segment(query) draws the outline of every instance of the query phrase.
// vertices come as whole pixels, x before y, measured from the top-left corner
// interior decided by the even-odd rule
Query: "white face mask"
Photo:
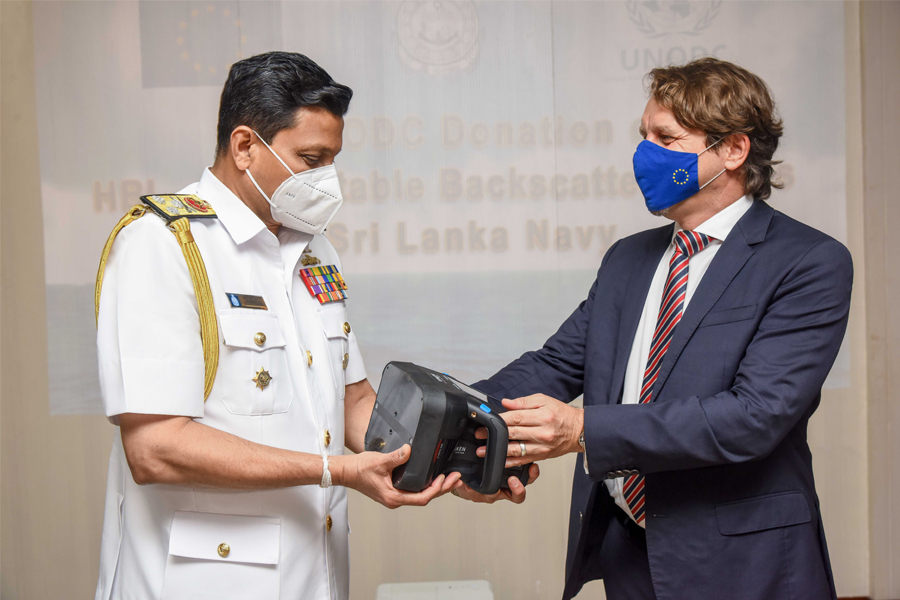
[[[313,234],[322,234],[327,226],[341,206],[343,201],[336,170],[333,164],[295,174],[257,133],[256,135],[291,175],[276,190],[271,198],[266,195],[254,179],[248,168],[247,173],[255,187],[271,206],[271,213],[274,220],[291,229]]]

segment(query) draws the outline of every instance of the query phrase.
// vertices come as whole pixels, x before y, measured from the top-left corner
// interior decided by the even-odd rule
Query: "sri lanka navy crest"
[[[447,0],[426,2],[411,0],[401,4],[398,14],[397,29],[400,56],[404,63],[415,69],[435,73],[466,69],[474,63],[479,51],[478,39],[479,31],[477,11],[474,3],[468,0]]]

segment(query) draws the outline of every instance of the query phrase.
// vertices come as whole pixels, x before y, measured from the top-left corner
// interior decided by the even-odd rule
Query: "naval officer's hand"
[[[340,467],[339,480],[334,483],[355,489],[391,509],[406,505],[423,506],[433,499],[451,491],[459,481],[460,473],[453,473],[448,476],[441,475],[436,478],[429,487],[417,493],[408,492],[396,489],[392,482],[392,471],[398,466],[407,462],[412,452],[408,444],[395,451],[387,454],[368,451],[353,455],[343,455],[339,461]]]
[[[509,429],[509,441],[506,468],[547,459],[582,450],[579,440],[584,430],[584,411],[543,394],[536,394],[530,396],[514,399],[505,399],[501,402],[508,411],[501,414]],[[487,439],[487,432],[483,427],[476,431],[476,438]],[[477,455],[483,457],[485,453],[485,447],[478,448]]]
[[[455,495],[467,500],[479,503],[487,503],[491,504],[499,500],[508,500],[520,505],[525,499],[526,495],[526,487],[519,481],[518,477],[510,477],[508,481],[509,489],[505,489],[501,488],[497,493],[490,495],[486,495],[475,492],[471,487],[460,481],[455,484]],[[531,464],[529,471],[529,485],[535,481],[540,475],[540,470],[537,464]]]

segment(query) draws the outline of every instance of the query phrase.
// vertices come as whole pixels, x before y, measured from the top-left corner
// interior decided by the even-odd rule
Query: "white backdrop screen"
[[[194,181],[213,159],[218,98],[230,64],[241,57],[276,49],[305,53],[356,92],[345,124],[344,149],[336,161],[346,202],[327,232],[341,254],[349,287],[350,313],[374,384],[388,360],[413,360],[469,380],[481,379],[546,339],[586,295],[605,251],[616,239],[665,222],[647,213],[630,167],[646,97],[642,78],[652,68],[710,55],[739,63],[764,78],[773,90],[785,123],[780,172],[787,187],[770,199],[776,208],[841,240],[846,239],[843,4],[834,2],[725,2],[713,1],[543,2],[40,2],[33,4],[48,314],[51,413],[100,413],[93,308],[93,286],[100,251],[115,221],[146,192],[173,192]],[[828,385],[848,386],[849,359],[843,351]]]

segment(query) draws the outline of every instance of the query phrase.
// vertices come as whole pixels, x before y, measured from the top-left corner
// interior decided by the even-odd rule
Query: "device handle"
[[[468,418],[478,424],[488,429],[487,445],[482,478],[479,486],[473,488],[476,492],[487,495],[496,494],[500,489],[506,460],[509,439],[508,428],[504,420],[488,406],[470,397],[468,401]]]

